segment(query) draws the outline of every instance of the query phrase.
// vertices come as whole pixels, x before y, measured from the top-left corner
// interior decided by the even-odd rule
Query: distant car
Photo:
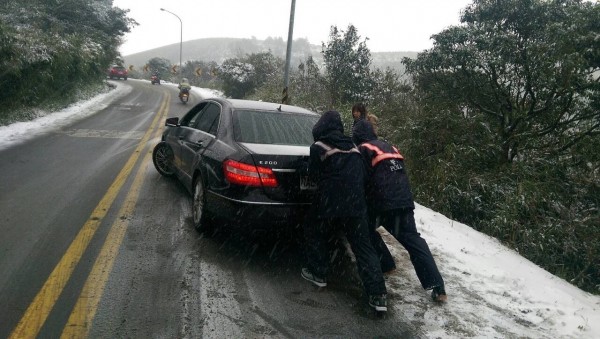
[[[180,119],[176,117],[168,118],[161,142],[153,149],[153,163],[160,174],[169,177],[174,176],[183,184],[192,196],[193,223],[199,231],[212,231],[216,225],[215,218],[245,225],[253,225],[253,229],[268,229],[272,226],[293,231],[300,223],[314,195],[315,185],[309,181],[307,175],[309,148],[313,141],[312,130],[320,115],[300,107],[264,102],[216,98],[212,98],[199,102]]]
[[[112,79],[117,79],[122,78],[127,81],[128,73],[128,69],[122,66],[113,66],[109,69],[108,73],[108,77]]]

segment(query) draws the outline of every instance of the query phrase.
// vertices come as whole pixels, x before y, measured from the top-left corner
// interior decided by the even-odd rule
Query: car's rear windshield
[[[281,112],[273,112],[242,110],[234,111],[234,132],[235,140],[239,142],[265,144],[294,145],[304,145],[308,146],[313,143],[312,130],[319,116],[306,114],[296,114]]]

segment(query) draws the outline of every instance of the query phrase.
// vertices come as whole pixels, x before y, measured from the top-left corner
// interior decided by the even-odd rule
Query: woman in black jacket
[[[369,304],[377,311],[387,311],[386,290],[385,283],[378,258],[371,242],[366,217],[366,205],[364,189],[366,170],[360,153],[348,136],[344,135],[340,114],[335,111],[329,111],[323,114],[312,130],[315,143],[310,146],[309,176],[317,185],[317,192],[304,227],[306,242],[307,267],[302,268],[302,277],[321,287],[325,287],[329,260],[327,243],[335,240],[338,230],[342,230],[346,236],[357,261],[358,272],[366,292],[369,296]]]
[[[369,225],[372,243],[379,256],[383,272],[392,271],[395,267],[394,260],[376,229],[380,224],[405,247],[409,254],[411,261],[422,286],[426,290],[432,289],[432,299],[439,302],[447,301],[443,278],[440,273],[426,241],[421,237],[416,228],[414,217],[414,203],[404,163],[404,158],[395,147],[384,141],[378,139],[371,124],[366,120],[359,120],[354,127],[352,139],[359,149],[366,162],[368,175],[366,192],[368,207]]]

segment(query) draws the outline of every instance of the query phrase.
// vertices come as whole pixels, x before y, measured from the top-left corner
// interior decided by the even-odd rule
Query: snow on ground
[[[13,144],[22,142],[59,129],[87,116],[91,115],[105,108],[113,101],[128,94],[132,88],[124,81],[109,81],[109,83],[116,86],[116,89],[97,96],[89,100],[80,102],[72,105],[60,111],[50,114],[39,112],[40,117],[32,121],[15,123],[8,126],[0,126],[0,150],[8,147]],[[206,89],[194,87],[192,92],[203,98],[221,96],[220,92],[210,89]],[[176,84],[169,83],[162,81],[167,86],[172,86],[176,87]],[[131,80],[134,81],[145,81],[151,83],[147,80]]]
[[[448,303],[441,306],[433,304],[421,288],[407,254],[400,244],[383,230],[384,238],[396,259],[399,267],[387,281],[394,311],[414,323],[431,338],[600,338],[600,297],[588,293],[549,273],[500,243],[495,239],[418,204],[414,215],[421,235],[428,243],[444,278],[449,299]]]
[[[449,301],[444,305],[437,305],[430,301],[428,292],[422,290],[406,252],[396,240],[380,228],[384,238],[397,262],[398,269],[386,277],[391,311],[388,316],[399,317],[416,325],[428,338],[600,338],[600,297],[585,292],[542,269],[492,238],[478,232],[466,225],[454,221],[421,205],[417,205],[415,216],[417,224],[423,238],[427,240],[445,280]],[[125,82],[114,82],[116,89],[87,101],[73,105],[59,112],[49,114],[30,122],[22,122],[0,127],[0,149],[58,129],[104,108],[114,100],[129,93],[131,87]],[[218,92],[193,87],[193,92],[203,97],[221,96]]]
[[[39,112],[40,117],[31,121],[14,123],[6,126],[0,126],[0,150],[8,147],[11,145],[35,138],[41,135],[55,131],[80,119],[93,114],[109,105],[114,100],[125,95],[131,91],[131,86],[118,86],[117,90],[113,90],[103,94],[96,96],[89,100],[76,103],[60,111],[49,114],[43,112]]]

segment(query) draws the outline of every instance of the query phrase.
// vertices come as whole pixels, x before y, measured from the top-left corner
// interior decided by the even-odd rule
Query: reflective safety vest
[[[365,142],[358,147],[364,147],[372,151],[376,154],[371,161],[371,166],[374,167],[380,162],[387,159],[395,159],[404,160],[403,156],[399,152],[393,145],[392,148],[394,153],[387,153],[383,151],[378,147],[367,142]]]
[[[320,156],[321,161],[323,161],[330,156],[337,153],[356,153],[360,154],[360,151],[355,147],[349,150],[341,150],[337,148],[334,148],[320,141],[318,141],[314,143],[314,144],[323,148],[326,152]]]

